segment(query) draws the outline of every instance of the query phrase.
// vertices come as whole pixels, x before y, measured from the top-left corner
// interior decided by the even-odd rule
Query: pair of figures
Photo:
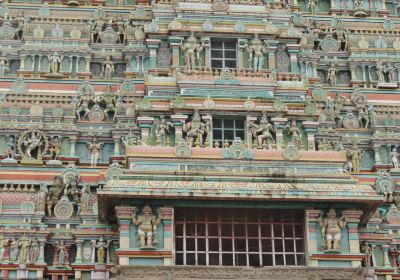
[[[257,148],[260,149],[265,148],[272,149],[272,147],[275,142],[274,138],[272,133],[276,133],[276,128],[273,124],[269,123],[265,113],[264,112],[262,118],[261,116],[260,124],[258,124],[258,125],[253,122],[249,122],[249,131],[252,136],[252,137],[257,143]]]

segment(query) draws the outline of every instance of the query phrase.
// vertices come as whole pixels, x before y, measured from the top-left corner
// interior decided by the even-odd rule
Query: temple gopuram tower
[[[158,280],[208,279],[319,280],[400,280],[400,0],[116,0],[5,0],[0,3],[0,279],[87,280],[91,279]]]

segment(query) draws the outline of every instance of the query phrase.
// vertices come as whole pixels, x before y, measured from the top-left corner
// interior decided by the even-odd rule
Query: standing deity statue
[[[398,170],[399,168],[399,156],[400,154],[398,152],[396,147],[394,147],[391,152],[391,161],[394,169]]]
[[[49,55],[50,69],[50,73],[53,74],[59,74],[61,62],[62,62],[62,57],[57,53],[59,52],[55,52],[51,55]]]
[[[121,15],[118,15],[117,18],[116,22],[117,30],[117,43],[124,44],[127,38],[126,24],[123,19]]]
[[[269,123],[265,112],[264,112],[262,118],[261,116],[260,124],[258,125],[253,122],[249,122],[249,126],[250,132],[253,138],[257,143],[257,148],[260,149],[265,148],[272,149],[272,146],[275,142],[274,138],[272,134],[276,132],[276,128],[273,124]]]
[[[346,51],[348,50],[349,42],[347,32],[343,27],[338,27],[335,31],[336,36],[337,40],[338,41],[340,45],[340,49],[344,51]]]
[[[203,122],[199,113],[198,110],[195,110],[194,114],[191,121],[184,124],[183,127],[183,132],[186,133],[186,139],[189,143],[189,146],[194,146],[196,143],[196,146],[201,146],[205,143],[203,143],[204,136],[208,136],[208,134],[210,130],[210,123],[209,121],[205,122]]]
[[[346,220],[344,216],[337,218],[336,212],[334,209],[330,209],[327,213],[327,217],[325,219],[320,221],[321,230],[324,241],[325,250],[336,250],[334,251],[340,250],[340,244],[342,236],[340,230],[346,226]]]
[[[52,216],[53,214],[53,209],[55,205],[56,205],[60,198],[63,193],[64,188],[63,181],[62,177],[58,176],[55,176],[54,180],[53,185],[49,188],[47,196],[47,212],[48,216]]]
[[[6,156],[6,158],[13,159],[14,157],[14,152],[15,142],[13,137],[11,136],[8,137],[8,138],[4,152],[4,153]]]
[[[388,79],[390,83],[397,83],[397,77],[396,66],[393,66],[389,61],[388,63],[384,69],[385,73],[387,73]]]
[[[383,65],[381,60],[378,60],[376,64],[376,71],[378,79],[378,82],[384,83],[385,82],[384,69]]]
[[[117,115],[118,110],[117,105],[118,96],[112,91],[111,86],[112,85],[109,85],[106,90],[103,96],[103,99],[106,107],[104,110],[104,112],[107,118],[108,118],[108,113],[113,113],[113,117],[112,119],[114,122]]]
[[[99,153],[101,147],[101,143],[98,143],[96,138],[93,138],[92,142],[89,144],[90,156],[90,162],[91,166],[96,166],[98,161]]]
[[[33,159],[32,152],[37,149],[42,145],[42,135],[38,132],[34,132],[34,131],[30,133],[30,137],[28,133],[24,139],[22,139],[22,146],[26,147],[24,152],[26,156],[30,159]]]
[[[252,63],[253,71],[256,72],[262,70],[264,64],[265,56],[268,52],[268,43],[266,42],[263,43],[258,37],[258,34],[255,34],[253,39],[251,41],[249,45],[248,42],[245,46],[247,51],[249,52],[249,62]]]
[[[156,238],[157,228],[161,221],[162,217],[159,211],[157,219],[152,213],[152,208],[147,204],[143,207],[141,215],[136,216],[132,216],[132,222],[138,226],[138,234],[140,245],[140,247],[154,247],[158,242]]]
[[[336,65],[333,63],[331,63],[329,68],[328,71],[328,82],[329,82],[331,86],[336,86]]]
[[[7,249],[9,241],[2,233],[0,236],[0,262],[2,262],[5,256],[5,253]]]
[[[79,214],[80,212],[80,203],[81,205],[80,196],[80,191],[78,185],[78,179],[75,177],[74,177],[70,179],[68,184],[68,188],[64,188],[66,189],[64,191],[66,196],[67,194],[72,200],[75,204],[76,208],[76,213]]]
[[[68,253],[66,247],[64,243],[64,241],[60,241],[59,243],[58,240],[55,244],[57,249],[58,255],[58,265],[61,266],[66,265],[67,263],[68,257]]]
[[[53,160],[57,160],[61,150],[61,144],[59,139],[58,136],[54,136],[49,142],[49,147],[50,153],[52,157]]]
[[[370,245],[369,244],[367,240],[365,240],[363,244],[361,246],[361,253],[365,254],[364,255],[364,266],[366,267],[370,267],[371,265],[372,250]]]
[[[358,147],[356,143],[357,142],[353,142],[352,148],[349,151],[349,155],[351,159],[352,169],[353,172],[356,173],[360,173],[361,161],[361,160],[363,153]]]
[[[341,93],[337,93],[335,98],[335,102],[334,107],[335,115],[336,117],[340,117],[340,114],[343,107],[345,103],[346,99]]]
[[[331,121],[335,120],[336,115],[335,112],[335,104],[333,100],[329,97],[328,97],[325,102],[325,109],[327,117],[327,120],[331,120]]]
[[[286,124],[284,128],[284,131],[289,135],[291,140],[289,141],[298,149],[300,149],[301,137],[301,130],[298,128],[295,120],[290,121],[292,122]]]
[[[4,51],[2,53],[1,51],[0,62],[0,75],[1,77],[5,76],[5,72],[9,70],[9,65],[7,55]]]
[[[25,263],[27,261],[30,247],[31,241],[26,235],[23,235],[20,240],[20,255],[19,259],[21,263]]]
[[[170,128],[173,128],[173,124],[171,122],[167,122],[164,116],[161,116],[160,119],[160,123],[157,125],[156,132],[157,139],[160,146],[166,146],[167,144],[168,135],[170,131]]]
[[[192,32],[191,36],[187,38],[186,42],[184,43],[180,42],[180,48],[183,53],[184,51],[185,69],[189,71],[195,69],[196,67],[196,62],[201,60],[200,59],[200,54],[203,50],[204,46],[203,47],[203,43],[198,43],[198,39],[195,38],[193,32]]]
[[[365,122],[364,128],[368,128],[370,121],[368,111],[366,107],[358,107],[358,120],[359,122],[361,127],[363,127],[363,122]]]
[[[371,126],[372,127],[376,127],[374,126],[378,125],[378,119],[377,114],[372,105],[370,105],[368,109],[368,114]]]
[[[317,9],[318,5],[317,0],[308,0],[308,4],[307,5],[310,10],[310,11],[312,15],[316,15],[317,13]]]
[[[17,13],[16,21],[17,23],[17,27],[15,31],[16,39],[19,40],[23,40],[24,33],[26,32],[27,28],[27,26],[28,18],[23,15],[25,14],[21,11]]]
[[[37,238],[36,238],[31,241],[31,242],[29,254],[29,259],[31,263],[35,263],[38,260],[40,248],[39,242]]]
[[[107,59],[103,62],[102,67],[101,77],[108,80],[109,79],[111,79],[115,71],[113,62],[112,61],[112,57],[109,55],[107,55],[106,58]]]
[[[18,259],[19,255],[20,243],[18,239],[19,238],[13,238],[10,245],[10,256],[9,258],[11,262],[16,262]]]
[[[92,96],[93,94],[89,86],[86,86],[83,90],[83,94],[78,97],[78,101],[76,105],[76,113],[78,120],[85,119],[90,112],[89,105],[92,99]],[[81,117],[81,113],[84,112],[84,114],[82,118]]]
[[[106,261],[107,248],[109,247],[110,243],[110,241],[105,241],[103,237],[100,237],[99,241],[94,241],[92,244],[95,250],[97,249],[97,262],[100,263],[105,263]]]
[[[105,18],[100,18],[92,22],[91,23],[91,42],[94,43],[100,43],[101,35],[105,26],[106,22],[104,19]]]

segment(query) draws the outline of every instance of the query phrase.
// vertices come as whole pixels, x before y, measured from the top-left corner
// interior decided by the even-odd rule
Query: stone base
[[[397,88],[398,86],[398,84],[396,83],[379,82],[378,82],[377,84],[377,88]]]
[[[391,174],[389,175],[400,175],[400,169],[390,169],[389,173]]]
[[[48,160],[50,161],[46,161],[46,165],[49,166],[62,166],[62,162],[59,160]]]
[[[43,165],[43,161],[42,160],[34,159],[22,159],[21,162],[22,165]]]
[[[325,250],[324,253],[327,254],[339,254],[342,252],[339,250],[331,249],[329,250]]]
[[[0,163],[3,165],[17,165],[18,163],[18,161],[12,158],[6,158],[2,160],[1,161]]]
[[[91,279],[108,279],[109,277],[109,273],[106,268],[106,265],[104,264],[95,264],[94,272],[93,270],[91,273]]]
[[[345,267],[331,268],[309,267],[262,267],[258,268],[246,267],[223,267],[179,266],[121,266],[120,274],[116,275],[116,279],[127,280],[141,280],[145,279],[160,280],[168,279],[173,280],[194,279],[192,280],[205,279],[222,279],[227,280],[240,279],[244,280],[248,279],[279,280],[295,279],[298,280],[321,279],[340,280],[346,279],[359,280],[364,280],[364,269],[360,268],[349,268]]]

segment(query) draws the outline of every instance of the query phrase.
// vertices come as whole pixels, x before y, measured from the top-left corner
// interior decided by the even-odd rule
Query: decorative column
[[[383,255],[383,259],[384,267],[390,267],[391,265],[389,257],[389,246],[387,245],[382,245]]]
[[[183,125],[188,117],[185,115],[172,115],[171,118],[171,122],[173,123],[175,130],[175,144],[179,142],[179,140],[183,138],[183,134],[182,129]]]
[[[350,65],[349,68],[350,68],[351,76],[351,81],[355,81],[357,80],[355,72],[356,68],[356,66],[354,65]]]
[[[90,72],[90,67],[91,59],[89,57],[85,57],[85,72]]]
[[[70,155],[71,157],[75,157],[75,148],[77,140],[77,137],[73,136],[71,136],[70,138],[69,136],[70,146]]]
[[[305,226],[306,224],[307,248],[307,252],[312,253],[318,252],[318,241],[316,233],[317,233],[317,225],[319,224],[321,215],[322,214],[320,210],[308,209],[306,211],[306,221]],[[310,260],[309,265],[314,267],[319,265],[317,260]]]
[[[183,42],[184,38],[182,37],[174,36],[170,36],[169,39],[170,44],[172,52],[172,65],[170,65],[174,68],[179,68],[180,64],[180,44]]]
[[[114,155],[120,155],[120,140],[121,136],[113,136],[114,146]]]
[[[238,69],[244,69],[244,57],[245,45],[247,42],[247,40],[243,39],[238,39],[239,52],[238,55]]]
[[[129,249],[130,247],[130,231],[131,219],[132,215],[135,215],[136,209],[136,207],[128,206],[116,206],[115,211],[117,218],[119,226],[119,251],[123,251]],[[129,257],[127,256],[119,255],[119,264],[122,265],[128,265],[129,263]]]
[[[174,221],[174,208],[172,207],[160,207],[159,209],[162,217],[162,221],[164,228],[164,235],[163,239],[164,249],[167,250],[173,251],[175,246],[174,245],[174,227],[173,229]],[[164,265],[174,265],[173,261],[173,257],[164,257]]]
[[[349,241],[349,245],[350,253],[360,253],[360,244],[358,231],[358,227],[360,222],[360,218],[363,213],[362,211],[358,210],[345,210],[341,212],[344,217],[345,217],[347,224]],[[351,263],[353,267],[357,267],[361,266],[361,261],[359,260],[352,260]]]
[[[373,144],[373,148],[372,146],[374,152],[375,164],[382,164],[382,163],[379,151],[380,147],[380,145],[378,144]]]
[[[137,122],[139,126],[141,129],[141,144],[143,145],[147,145],[150,140],[150,131],[155,118],[151,117],[138,117],[137,120]]]
[[[315,134],[317,131],[317,127],[318,129],[319,122],[305,121],[303,123],[307,136],[308,144],[308,150],[315,150]]]
[[[366,66],[362,65],[361,67],[362,71],[362,78],[363,76],[362,80],[364,84],[364,87],[366,87],[366,86],[365,82],[367,81],[366,74]]]
[[[317,68],[318,64],[316,61],[312,61],[311,64],[312,62],[312,67],[313,73],[312,71],[313,78],[318,78]]]
[[[213,146],[213,137],[212,116],[210,115],[206,115],[201,117],[203,121],[208,122],[210,126],[210,127],[209,133],[207,135],[207,139],[204,139],[204,146],[207,147],[212,148]]]
[[[268,51],[268,69],[275,69],[276,67],[276,59],[275,55],[279,41],[273,40],[269,40],[268,42],[269,46]]]
[[[81,263],[82,261],[82,250],[83,242],[85,241],[81,240],[76,240],[75,242],[77,249],[76,257],[75,259],[75,263]]]
[[[299,44],[287,44],[288,54],[289,52],[290,58],[290,69],[291,73],[299,73],[298,59],[298,55],[301,45]]]
[[[25,63],[26,55],[21,55],[20,58],[20,70],[26,70],[25,67]]]
[[[271,120],[276,126],[276,145],[277,149],[283,149],[285,146],[283,139],[283,129],[286,124],[288,120],[287,118],[281,118],[275,117],[277,118],[271,118]]]
[[[203,43],[204,49],[204,67],[210,69],[211,69],[211,49],[210,38],[208,37],[201,37],[201,42]],[[199,66],[203,66],[201,64],[201,62]]]
[[[149,50],[150,60],[150,69],[154,69],[157,68],[157,51],[159,47],[161,40],[159,39],[146,39],[147,46]]]
[[[250,131],[248,125],[249,123],[253,123],[257,122],[257,117],[253,116],[247,116],[246,119],[247,129],[246,138],[247,136],[246,142],[247,140],[247,147],[250,149],[252,149],[256,147],[257,145],[257,138],[255,139],[254,140],[255,143],[253,143],[253,135]]]
[[[43,239],[42,240],[38,240],[39,242],[39,254],[38,258],[36,262],[36,264],[45,264],[44,258],[44,254],[45,242],[47,240]]]

